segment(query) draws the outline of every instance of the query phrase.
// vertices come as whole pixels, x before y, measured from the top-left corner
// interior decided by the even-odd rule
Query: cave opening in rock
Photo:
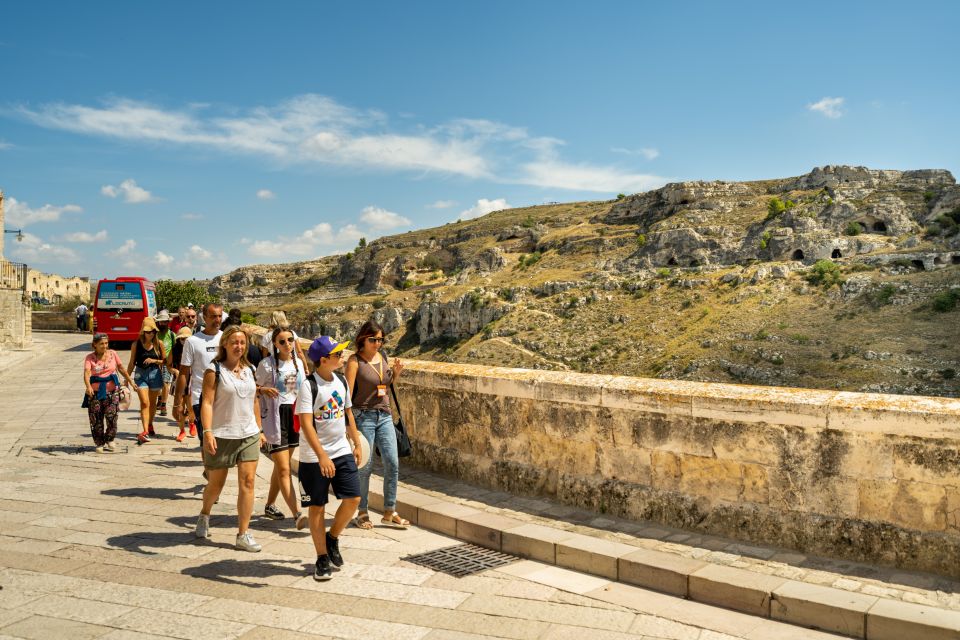
[[[875,221],[872,226],[873,232],[883,233],[887,233],[887,228],[886,224],[882,221]]]
[[[938,256],[934,258],[934,265],[941,265],[945,264],[945,261],[943,257]]]
[[[916,259],[911,261],[913,266],[917,268],[919,270],[924,272],[925,268],[923,261],[918,259]]]
[[[792,260],[796,260],[801,261],[805,259],[804,253],[802,250],[798,249],[793,252],[792,256]]]
[[[838,249],[834,249],[831,254],[831,258],[834,259],[842,258],[842,254],[840,250]]]
[[[677,266],[678,262],[677,261],[674,257],[672,257],[668,260],[667,265],[670,266]]]
[[[960,255],[953,255],[952,258],[952,264],[956,265],[960,265]]]

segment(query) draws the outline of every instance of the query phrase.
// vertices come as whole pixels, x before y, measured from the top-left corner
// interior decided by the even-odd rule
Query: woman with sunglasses
[[[383,466],[383,489],[384,511],[381,524],[404,530],[411,523],[395,512],[399,474],[399,463],[396,437],[388,393],[390,386],[400,375],[404,365],[396,358],[391,365],[381,350],[384,340],[383,328],[372,319],[362,325],[356,337],[355,343],[357,350],[347,361],[345,374],[351,393],[352,411],[359,431],[369,442],[371,451],[379,449]],[[369,530],[373,527],[368,514],[369,483],[373,465],[372,455],[366,465],[360,469],[360,483],[361,495],[357,518],[353,519],[356,527]]]
[[[266,440],[265,450],[270,456],[274,464],[264,515],[272,520],[281,520],[286,516],[274,505],[279,493],[295,518],[297,528],[301,529],[307,525],[307,516],[298,509],[297,497],[291,481],[290,472],[292,453],[299,445],[299,433],[294,427],[295,405],[300,385],[307,377],[307,372],[295,354],[295,337],[291,330],[278,328],[272,333],[272,353],[259,362],[256,372],[256,380],[261,396],[261,413],[263,429]]]
[[[134,379],[140,404],[140,413],[143,430],[137,437],[139,444],[150,442],[150,437],[155,435],[153,421],[156,410],[157,399],[163,387],[163,378],[161,366],[167,360],[162,342],[157,339],[158,329],[155,321],[151,316],[143,319],[138,338],[132,345],[128,370],[134,370]]]

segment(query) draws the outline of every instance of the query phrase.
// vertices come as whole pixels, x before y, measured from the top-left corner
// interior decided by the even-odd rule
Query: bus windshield
[[[97,298],[97,309],[109,311],[119,310],[130,311],[143,311],[143,297],[141,284],[137,282],[101,282]]]

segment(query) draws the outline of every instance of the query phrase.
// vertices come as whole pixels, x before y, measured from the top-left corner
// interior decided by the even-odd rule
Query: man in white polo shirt
[[[186,382],[190,383],[191,403],[196,422],[190,424],[190,437],[197,437],[197,423],[201,422],[200,415],[200,395],[202,390],[204,373],[216,355],[222,333],[220,329],[223,305],[219,303],[209,303],[203,307],[203,316],[205,323],[203,330],[196,332],[185,341],[180,367],[180,375],[177,380],[177,391],[176,396],[181,407],[185,398]]]

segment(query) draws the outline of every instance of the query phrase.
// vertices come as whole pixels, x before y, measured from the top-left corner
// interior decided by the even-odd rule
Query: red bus
[[[103,279],[99,281],[93,307],[93,331],[106,333],[111,342],[131,342],[137,339],[143,319],[148,316],[152,317],[157,314],[155,286],[153,282],[141,277],[120,277],[111,279]]]

